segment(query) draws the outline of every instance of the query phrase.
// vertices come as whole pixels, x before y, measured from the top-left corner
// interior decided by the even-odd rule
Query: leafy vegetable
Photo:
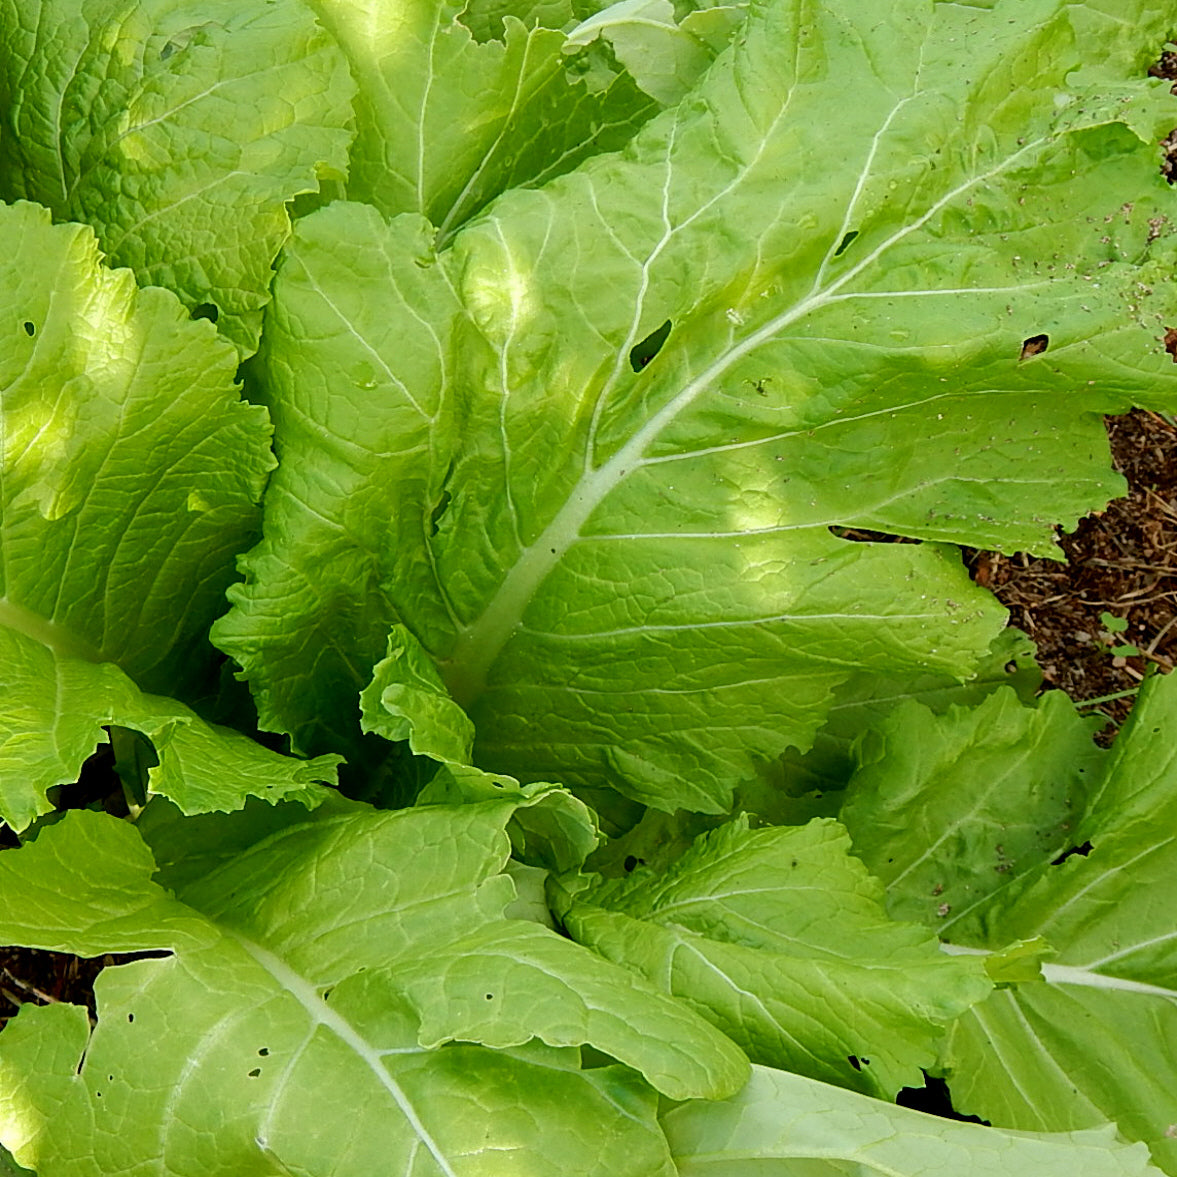
[[[338,48],[298,0],[269,0],[264,6],[243,6],[228,0],[90,0],[6,0],[0,8],[0,79],[8,120],[0,148],[0,189],[8,199],[21,197],[43,203],[59,218],[90,223],[113,264],[133,267],[139,282],[171,287],[198,317],[209,317],[246,354],[256,348],[272,260],[290,231],[285,202],[344,169],[353,86]]]
[[[1122,485],[1108,472],[1099,413],[1163,397],[1171,377],[1143,284],[1159,274],[1170,228],[1143,199],[1154,164],[1096,84],[1067,91],[1076,51],[1065,9],[1038,2],[1003,8],[999,19],[953,5],[910,5],[885,29],[860,5],[763,5],[686,100],[649,123],[620,156],[600,156],[538,191],[512,190],[438,254],[429,224],[406,216],[385,225],[371,208],[337,203],[300,222],[275,283],[274,308],[257,374],[275,418],[281,464],[266,506],[265,533],[214,639],[245,668],[266,726],[291,734],[299,750],[359,749],[355,699],[396,621],[414,633],[476,725],[475,759],[488,770],[594,790],[606,786],[648,806],[718,813],[731,806],[733,785],[791,746],[809,747],[838,687],[855,673],[968,675],[1000,628],[1001,615],[942,545],[855,545],[829,533],[839,525],[1051,553],[1051,521],[1076,518]],[[1159,105],[1125,107],[1134,123],[1171,117],[1170,95],[1152,90]],[[1053,341],[1047,353],[1021,360],[1023,340],[1043,334]],[[841,150],[828,156],[831,110]],[[845,77],[861,92],[844,102]]]
[[[38,1037],[3,1036],[0,1063],[9,1076],[23,1072],[34,1116],[53,1131],[31,1130],[15,1153],[42,1174],[115,1171],[136,1155],[151,1155],[172,1173],[268,1172],[258,1151],[292,1171],[322,1172],[323,1150],[352,1139],[333,1172],[371,1173],[378,1163],[403,1168],[419,1152],[440,1172],[472,1150],[492,1156],[505,1149],[548,1158],[555,1174],[591,1115],[609,1118],[598,1138],[614,1141],[588,1172],[671,1172],[654,1118],[655,1102],[623,1067],[580,1072],[575,1047],[587,1041],[639,1067],[652,1083],[674,1097],[730,1095],[746,1078],[747,1064],[736,1047],[683,1006],[537,924],[501,918],[513,887],[499,871],[510,851],[504,828],[514,806],[508,802],[379,814],[340,802],[285,822],[225,865],[176,888],[175,899],[151,880],[152,857],[133,829],[103,815],[71,814],[19,853],[0,858],[8,896],[50,891],[31,924],[25,902],[4,912],[1,937],[83,954],[165,947],[176,954],[107,970],[99,987],[100,1024],[91,1036],[83,1009],[67,1006],[27,1011],[59,1045],[54,1065],[46,1067]],[[526,1128],[504,1113],[519,1100],[548,1109]],[[10,1128],[30,1122],[11,1101],[6,1115]],[[533,1036],[562,1049],[523,1048]]]
[[[1031,649],[961,566],[958,542],[1054,554],[1054,532],[1119,492],[1099,416],[1138,404],[1175,411],[1167,281],[1177,258],[1156,145],[1177,119],[1167,84],[1142,76],[1177,26],[1160,2],[754,0],[747,5],[575,0],[276,0],[259,7],[179,0],[0,3],[0,229],[8,246],[0,260],[0,812],[17,847],[0,854],[0,941],[89,957],[117,953],[87,995],[22,1009],[0,1036],[0,1159],[50,1177],[270,1177],[759,1174],[1173,1174],[1171,845],[1173,688],[1152,682],[1110,754],[1060,695],[1039,699]],[[953,1123],[889,1103],[926,1071],[993,1126]]]
[[[1082,738],[1092,721],[1078,718],[1063,695],[1049,695],[1035,712],[997,695],[975,713],[955,712],[938,719],[898,711],[858,750],[864,764],[852,781],[843,814],[854,835],[855,849],[888,886],[891,910],[936,926],[949,950],[986,956],[1016,941],[1036,943],[1040,966],[960,1017],[944,1060],[953,1076],[953,1094],[964,1109],[1015,1128],[1084,1128],[1113,1117],[1134,1139],[1145,1140],[1166,1172],[1177,1167],[1171,1096],[1177,1077],[1168,1047],[1177,1031],[1177,965],[1172,913],[1161,899],[1175,874],[1170,831],[1174,816],[1172,731],[1177,720],[1177,680],[1159,679],[1145,684],[1133,715],[1110,753],[1101,753]],[[896,750],[913,742],[935,751],[916,766]],[[995,771],[1001,748],[1005,770]]]
[[[744,819],[706,834],[665,873],[636,870],[629,877],[586,886],[555,909],[572,936],[685,1000],[725,1031],[757,1061],[890,1098],[903,1086],[920,1083],[920,1066],[933,1067],[942,1026],[986,995],[990,986],[978,961],[945,958],[932,935],[887,920],[877,884],[847,852],[848,838],[835,823],[816,821],[802,828],[750,831]]]

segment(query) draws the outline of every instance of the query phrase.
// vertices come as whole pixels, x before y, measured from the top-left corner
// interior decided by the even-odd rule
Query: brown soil
[[[1177,658],[1177,426],[1157,414],[1140,410],[1107,420],[1115,467],[1130,483],[1129,497],[1111,502],[1107,509],[1083,520],[1073,534],[1059,536],[1068,563],[965,549],[974,580],[990,589],[1010,609],[1012,622],[1036,641],[1046,686],[1065,690],[1077,701],[1107,700],[1092,704],[1118,725],[1130,711],[1135,691],[1146,674],[1171,670]],[[1104,743],[1115,731],[1105,731]]]

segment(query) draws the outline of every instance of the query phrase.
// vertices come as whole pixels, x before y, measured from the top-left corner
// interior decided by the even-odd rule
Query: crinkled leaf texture
[[[956,1107],[1011,1128],[1065,1130],[1114,1119],[1128,1138],[1145,1141],[1166,1173],[1177,1174],[1177,1059],[1177,921],[1174,917],[1177,805],[1173,734],[1177,729],[1177,678],[1170,676],[1145,683],[1133,714],[1109,754],[1090,747],[1091,722],[1078,718],[1061,694],[1048,695],[1036,712],[996,696],[976,713],[952,712],[940,719],[898,713],[862,746],[868,751],[843,811],[857,852],[888,885],[893,912],[925,919],[958,952],[977,954],[1009,982],[1007,945],[1037,965],[1021,983],[1007,984],[957,1020],[944,1055]]]
[[[229,728],[211,725],[175,700],[143,693],[116,665],[68,657],[12,629],[0,625],[0,689],[5,703],[0,715],[0,817],[16,831],[25,830],[38,816],[52,811],[48,789],[78,780],[84,762],[107,738],[108,725],[140,732],[150,740],[159,763],[148,770],[148,793],[169,797],[183,813],[240,810],[247,797],[261,797],[273,804],[295,799],[312,808],[326,797],[325,783],[334,783],[340,757],[328,754],[308,761],[283,756]]]
[[[215,319],[222,332],[245,352],[256,349],[272,262],[290,229],[285,203],[297,194],[317,190],[321,175],[344,175],[354,86],[339,48],[299,0],[271,0],[259,6],[221,0],[7,0],[0,7],[0,92],[9,115],[0,149],[0,194],[43,202],[59,219],[89,222],[114,264],[132,267],[140,282],[174,289],[188,308]]]
[[[680,1177],[866,1177],[943,1177],[947,1174],[966,1174],[970,1177],[1149,1177],[1158,1173],[1142,1146],[1119,1143],[1111,1125],[1080,1132],[1049,1134],[1007,1131],[933,1117],[842,1091],[799,1076],[756,1066],[750,1083],[733,1099],[716,1104],[690,1103],[671,1111],[663,1120]]]
[[[192,697],[216,674],[216,653],[207,642],[207,628],[223,607],[237,552],[254,538],[260,518],[257,502],[273,462],[266,410],[243,403],[234,385],[236,354],[207,323],[190,321],[176,297],[163,289],[137,289],[131,271],[102,266],[93,232],[81,225],[52,226],[48,210],[25,202],[0,208],[0,312],[7,325],[0,351],[0,668],[5,704],[0,721],[0,815],[18,831],[50,808],[47,789],[73,780],[110,723],[141,731],[153,741],[160,760],[149,787],[170,796],[187,812],[239,808],[247,795],[314,800],[321,780],[333,780],[337,755],[306,764],[277,755],[240,736],[211,728],[183,705],[140,689]]]
[[[1002,2],[989,9],[903,0],[883,22],[871,5],[783,0],[761,4],[686,100],[647,124],[620,155],[596,157],[539,190],[508,192],[436,254],[431,226],[411,215],[384,223],[371,208],[336,204],[303,220],[281,263],[258,380],[275,419],[281,464],[267,501],[264,540],[248,557],[215,641],[243,665],[266,726],[289,733],[304,752],[357,747],[357,698],[397,622],[414,633],[476,725],[475,762],[488,771],[617,791],[655,808],[724,812],[736,786],[790,746],[809,747],[839,685],[855,674],[970,676],[1002,624],[1001,612],[938,540],[1053,554],[1053,521],[1072,521],[1123,488],[1109,467],[1101,413],[1172,401],[1174,376],[1153,291],[1172,266],[1171,194],[1156,173],[1155,142],[1173,121],[1174,101],[1159,83],[1125,105],[1103,77],[1069,90],[1075,65],[1104,47],[1075,39],[1073,6],[1054,0]],[[923,545],[849,543],[830,531],[841,524],[910,535]],[[1140,39],[1168,35],[1168,16],[1142,2],[1130,5]],[[1108,77],[1134,76],[1138,65],[1113,38]],[[1022,359],[1025,339],[1047,336],[1046,352]]]
[[[903,1085],[921,1083],[920,1068],[933,1066],[944,1025],[991,990],[980,961],[945,958],[932,935],[918,925],[894,923],[885,913],[882,888],[848,852],[849,838],[837,822],[817,820],[804,827],[750,830],[744,818],[702,836],[677,862],[661,873],[639,868],[626,878],[588,883],[577,877],[554,905],[570,935],[692,1005],[744,1048],[752,1059],[891,1099]]]
[[[480,39],[468,28],[466,6],[453,0],[315,0],[314,7],[342,45],[360,88],[356,99],[357,129],[346,192],[349,198],[368,202],[387,215],[413,211],[430,218],[444,240],[503,191],[514,187],[542,184],[595,154],[621,147],[659,107],[640,92],[627,72],[614,73],[594,86],[566,56],[566,35],[514,4],[491,23],[474,18],[475,28],[494,23]]]
[[[0,335],[0,623],[43,641],[60,654],[115,662],[143,688],[183,698],[208,677],[215,654],[205,636],[234,574],[235,554],[254,539],[261,518],[257,505],[273,462],[266,411],[243,403],[235,386],[236,354],[206,322],[191,322],[176,297],[161,289],[137,289],[131,271],[102,266],[93,232],[81,225],[51,225],[48,210],[23,202],[0,208],[0,316],[5,327]]]
[[[744,1083],[749,1065],[737,1048],[683,1005],[536,923],[502,917],[514,887],[503,873],[513,802],[422,808],[382,814],[336,799],[308,816],[297,807],[256,808],[248,826],[257,839],[199,876],[171,877],[176,897],[150,879],[156,865],[135,828],[103,815],[74,811],[22,849],[0,855],[0,940],[88,954],[162,948],[174,954],[107,969],[97,981],[98,1023],[91,1033],[84,1010],[75,1006],[25,1007],[0,1040],[0,1138],[42,1177],[94,1177],[129,1170],[169,1177],[290,1173],[316,1177],[368,1177],[377,1172],[459,1175],[505,1172],[515,1158],[530,1173],[672,1177],[673,1167],[656,1119],[657,1095],[630,1067],[613,1064],[582,1069],[578,1046],[586,1042],[641,1071],[653,1086],[674,1098],[729,1096]]]

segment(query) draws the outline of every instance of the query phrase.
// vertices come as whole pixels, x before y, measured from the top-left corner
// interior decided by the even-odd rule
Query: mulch
[[[1170,671],[1177,660],[1177,425],[1154,412],[1138,410],[1106,420],[1115,468],[1129,481],[1130,494],[1082,520],[1073,533],[1058,535],[1067,562],[969,549],[964,554],[974,580],[991,590],[1010,611],[1010,621],[1035,641],[1046,687],[1065,690],[1075,701],[1088,702],[1110,720],[1099,741],[1107,744],[1130,710],[1135,694],[1146,674]]]

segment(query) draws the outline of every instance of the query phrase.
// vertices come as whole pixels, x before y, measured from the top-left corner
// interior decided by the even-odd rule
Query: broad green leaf
[[[974,1124],[959,1123],[900,1108],[780,1071],[754,1066],[752,1080],[738,1096],[720,1103],[691,1102],[669,1112],[663,1119],[680,1177],[891,1177],[942,1177],[953,1172],[975,1177],[1146,1177],[1157,1174],[1143,1147],[1120,1144],[1110,1125],[1082,1132],[1043,1134],[1003,1131]]]
[[[1171,259],[1170,191],[1156,173],[1155,143],[1175,116],[1167,87],[1140,82],[1152,122],[1147,143],[1117,123],[1098,89],[1068,90],[1068,75],[1100,48],[1077,43],[1062,0],[1004,3],[991,10],[904,1],[884,21],[861,3],[764,3],[687,99],[648,124],[619,156],[599,156],[539,190],[507,193],[434,257],[418,221],[379,222],[366,210],[334,205],[302,222],[280,271],[261,381],[285,441],[260,547],[250,554],[217,642],[244,666],[266,724],[310,751],[356,747],[358,695],[396,623],[413,631],[476,726],[475,763],[489,772],[618,792],[653,808],[725,812],[737,786],[789,747],[809,748],[842,683],[858,673],[968,678],[1001,628],[1001,613],[940,540],[1053,554],[1055,521],[1071,522],[1124,487],[1109,466],[1101,413],[1172,402],[1175,376],[1153,305]],[[921,545],[853,544],[830,532],[847,525],[924,539]],[[1163,39],[1169,26],[1139,2],[1139,36]],[[1041,335],[1048,351],[1022,358],[1025,341]],[[1124,80],[1136,63],[1116,58]]]
[[[66,656],[10,627],[0,626],[0,685],[6,705],[0,715],[0,817],[18,832],[52,809],[48,789],[77,780],[84,761],[108,738],[106,728],[113,726],[142,733],[150,740],[159,763],[147,771],[147,793],[167,796],[185,813],[237,810],[252,795],[272,803],[295,799],[312,808],[326,796],[322,782],[333,783],[340,757],[327,755],[308,761],[283,756],[229,728],[208,724],[180,702],[142,693],[116,665]]]
[[[621,72],[599,90],[575,75],[576,64],[565,55],[566,37],[558,29],[535,23],[528,11],[476,12],[473,23],[487,36],[478,40],[464,22],[464,6],[454,0],[314,0],[313,6],[343,48],[358,84],[356,140],[352,149],[347,196],[373,205],[387,216],[410,211],[427,216],[445,240],[500,193],[512,187],[540,184],[574,167],[588,156],[620,147],[658,108]]]
[[[849,839],[836,822],[816,821],[805,827],[749,830],[747,820],[737,820],[699,838],[693,848],[660,874],[641,867],[625,878],[588,884],[576,879],[555,909],[570,934],[610,959],[629,966],[700,1011],[747,1051],[753,1060],[890,1098],[905,1084],[920,1082],[920,1068],[933,1065],[944,1025],[990,990],[977,960],[947,960],[927,930],[887,919],[881,888],[848,853]]]
[[[45,203],[58,219],[89,222],[113,264],[132,267],[140,283],[167,286],[197,315],[213,318],[227,337],[246,353],[255,350],[274,257],[290,229],[285,203],[300,193],[315,191],[324,175],[343,176],[353,87],[340,51],[298,0],[269,0],[265,5],[243,5],[226,0],[7,0],[0,7],[0,96],[10,116],[0,148],[0,195]]]
[[[36,841],[4,856],[0,940],[80,951],[169,948],[173,955],[106,969],[95,986],[99,1021],[91,1033],[81,1008],[25,1009],[0,1039],[0,1139],[43,1177],[96,1177],[134,1167],[146,1174],[201,1177],[285,1173],[361,1177],[380,1171],[472,1177],[518,1161],[539,1175],[674,1174],[656,1118],[656,1094],[626,1066],[581,1067],[578,1045],[587,1042],[640,1068],[671,1097],[726,1096],[746,1079],[747,1063],[733,1045],[678,1003],[532,921],[502,917],[514,888],[504,873],[512,803],[420,808],[384,815],[338,800],[319,815],[283,826],[170,893],[151,880],[153,861],[133,828],[103,815],[75,812],[41,831]]]
[[[913,700],[900,705],[881,723],[864,734],[854,749],[858,764],[839,814],[854,839],[854,851],[887,887],[889,910],[896,918],[924,921],[950,940],[969,944],[984,934],[994,899],[1020,886],[1027,876],[1077,844],[1076,823],[1089,789],[1101,773],[1106,754],[1091,741],[1103,718],[1080,717],[1063,691],[1047,692],[1036,707],[1027,707],[1010,689],[1001,689],[973,708],[954,706],[941,718]]]
[[[48,210],[24,202],[0,208],[0,320],[0,624],[43,641],[60,654],[116,663],[144,689],[188,698],[215,668],[206,630],[224,607],[224,591],[234,575],[234,555],[254,540],[261,516],[256,505],[274,460],[269,450],[270,428],[264,409],[242,403],[234,384],[237,356],[206,322],[191,322],[176,297],[160,289],[137,289],[131,271],[104,268],[92,231],[80,225],[51,225]]]
[[[1037,941],[1038,966],[1026,979],[1001,989],[962,1016],[952,1029],[944,1058],[956,1107],[1010,1128],[1066,1130],[1114,1119],[1127,1137],[1146,1142],[1164,1171],[1177,1174],[1176,1062],[1170,1044],[1177,1039],[1177,923],[1172,900],[1177,870],[1177,792],[1174,788],[1173,732],[1177,730],[1177,679],[1161,678],[1144,684],[1136,709],[1109,754],[1092,750],[1089,720],[1077,718],[1061,694],[1046,697],[1041,708],[1018,715],[1012,699],[995,696],[974,713],[959,711],[907,725],[901,741],[892,725],[862,746],[872,753],[860,779],[852,781],[845,813],[859,853],[891,883],[891,909],[938,928],[950,951],[986,961],[997,955],[1007,983],[1008,945]],[[927,758],[902,752],[901,744],[921,746]],[[942,879],[945,889],[934,897],[932,883]],[[873,754],[893,757],[889,768]]]

